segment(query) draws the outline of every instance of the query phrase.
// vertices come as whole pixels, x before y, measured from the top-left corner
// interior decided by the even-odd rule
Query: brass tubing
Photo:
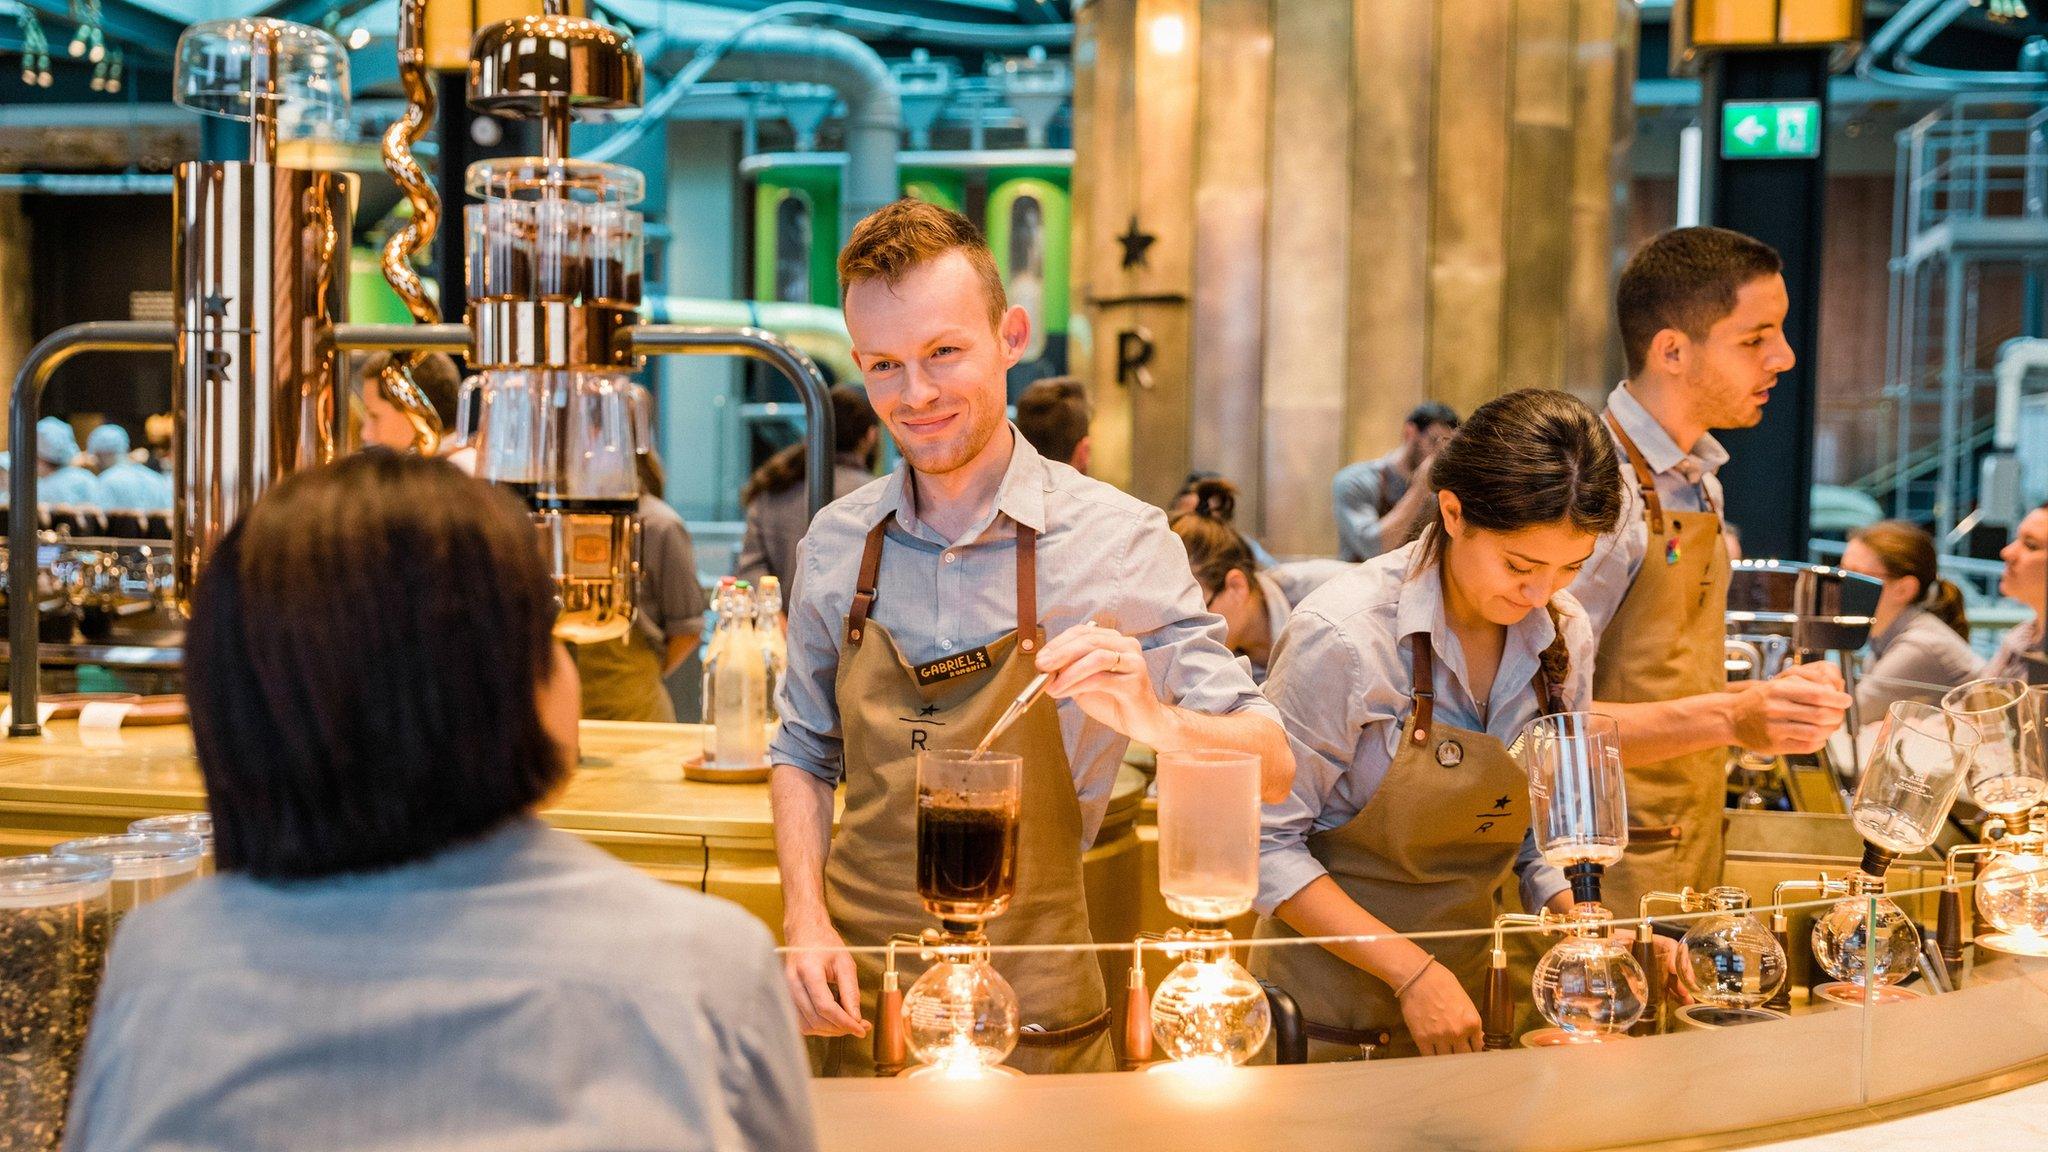
[[[42,393],[55,372],[73,357],[86,352],[171,352],[178,337],[173,323],[104,320],[70,325],[44,338],[29,351],[16,375],[10,410],[10,441],[16,453],[29,452],[28,458],[16,460],[9,477],[10,504],[15,513],[9,517],[8,546],[12,561],[8,567],[11,719],[8,731],[10,737],[37,736],[41,731],[37,716],[40,662],[36,588],[37,471],[33,456]]]
[[[418,324],[438,324],[441,315],[411,260],[430,244],[438,228],[441,206],[438,194],[412,151],[434,118],[436,99],[425,53],[424,20],[427,0],[400,0],[397,33],[398,71],[407,100],[404,114],[387,129],[382,142],[382,162],[412,208],[412,218],[386,241],[382,256],[383,273]],[[443,432],[439,416],[410,375],[419,354],[407,351],[396,354],[377,382],[387,400],[400,409],[414,429],[415,445],[424,456],[434,454]]]
[[[455,354],[466,353],[469,347],[470,331],[465,325],[444,323],[410,325],[400,324],[336,324],[331,330],[334,347],[341,350],[440,350]]]

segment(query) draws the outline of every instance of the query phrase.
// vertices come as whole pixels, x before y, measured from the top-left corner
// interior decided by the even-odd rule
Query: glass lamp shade
[[[1680,969],[1681,982],[1695,998],[1721,1007],[1751,1008],[1763,1005],[1779,990],[1788,975],[1785,952],[1763,921],[1748,909],[1747,895],[1740,888],[1720,887],[1708,893],[1716,912],[1695,922],[1683,937],[1683,963]]]
[[[1009,984],[984,958],[952,956],[940,959],[924,972],[906,994],[902,1005],[910,1051],[932,1074],[962,1077],[981,1076],[1000,1066],[1017,1044],[1020,1014],[1018,999]]]
[[[1881,895],[1881,889],[1868,889],[1839,901],[1814,922],[1811,938],[1814,955],[1828,975],[1839,981],[1860,986],[1899,984],[1916,970],[1920,946],[1919,930],[1896,903]],[[1866,953],[1874,939],[1874,968]]]
[[[1574,908],[1567,938],[1551,948],[1538,962],[1531,982],[1535,1004],[1545,1019],[1569,1034],[1622,1034],[1642,1017],[1648,1003],[1646,974],[1628,949],[1614,940],[1610,931],[1612,915],[1603,908],[1581,904]]]
[[[194,23],[178,38],[172,92],[175,103],[202,113],[243,121],[264,117],[277,119],[281,138],[333,137],[345,130],[349,121],[349,71],[347,51],[333,35],[309,26],[271,18],[245,18]]]
[[[1244,1064],[1263,1046],[1271,1030],[1270,1009],[1263,990],[1251,973],[1224,951],[1210,956],[1191,958],[1178,965],[1156,989],[1152,998],[1152,1026],[1156,1039],[1169,1057],[1175,1060],[1213,1060],[1232,1065]]]

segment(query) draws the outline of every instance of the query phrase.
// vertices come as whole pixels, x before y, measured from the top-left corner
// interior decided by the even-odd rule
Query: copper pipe
[[[412,218],[385,242],[381,270],[418,324],[439,323],[439,308],[428,294],[412,260],[431,243],[438,228],[441,206],[436,190],[412,152],[435,116],[436,99],[425,56],[424,27],[426,0],[401,0],[397,36],[398,71],[407,99],[406,111],[385,133],[382,143],[383,164],[412,207]],[[395,354],[377,382],[386,400],[399,409],[413,427],[415,449],[428,456],[438,448],[443,431],[440,418],[410,375],[421,354],[408,351]]]

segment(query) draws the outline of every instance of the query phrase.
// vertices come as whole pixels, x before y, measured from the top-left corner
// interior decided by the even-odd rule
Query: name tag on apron
[[[917,685],[922,689],[939,683],[986,670],[993,666],[987,647],[984,646],[917,666],[913,670]]]

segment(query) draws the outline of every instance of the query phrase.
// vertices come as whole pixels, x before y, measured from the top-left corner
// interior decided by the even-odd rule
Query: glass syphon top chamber
[[[1851,822],[1866,844],[1862,871],[1880,878],[1895,858],[1927,849],[1942,827],[1977,753],[1982,751],[1977,728],[1966,719],[1944,709],[1908,700],[1892,704],[1860,779],[1851,807]]]
[[[1628,842],[1626,798],[1617,724],[1610,716],[1582,712],[1543,715],[1526,726],[1518,742],[1529,779],[1532,832],[1545,859],[1572,879],[1574,898],[1582,902],[1598,902],[1600,870],[1622,859]]]
[[[193,24],[179,37],[172,95],[177,104],[203,113],[243,121],[272,120],[286,138],[336,135],[349,124],[349,56],[337,38],[322,30],[273,18],[244,18]]]

